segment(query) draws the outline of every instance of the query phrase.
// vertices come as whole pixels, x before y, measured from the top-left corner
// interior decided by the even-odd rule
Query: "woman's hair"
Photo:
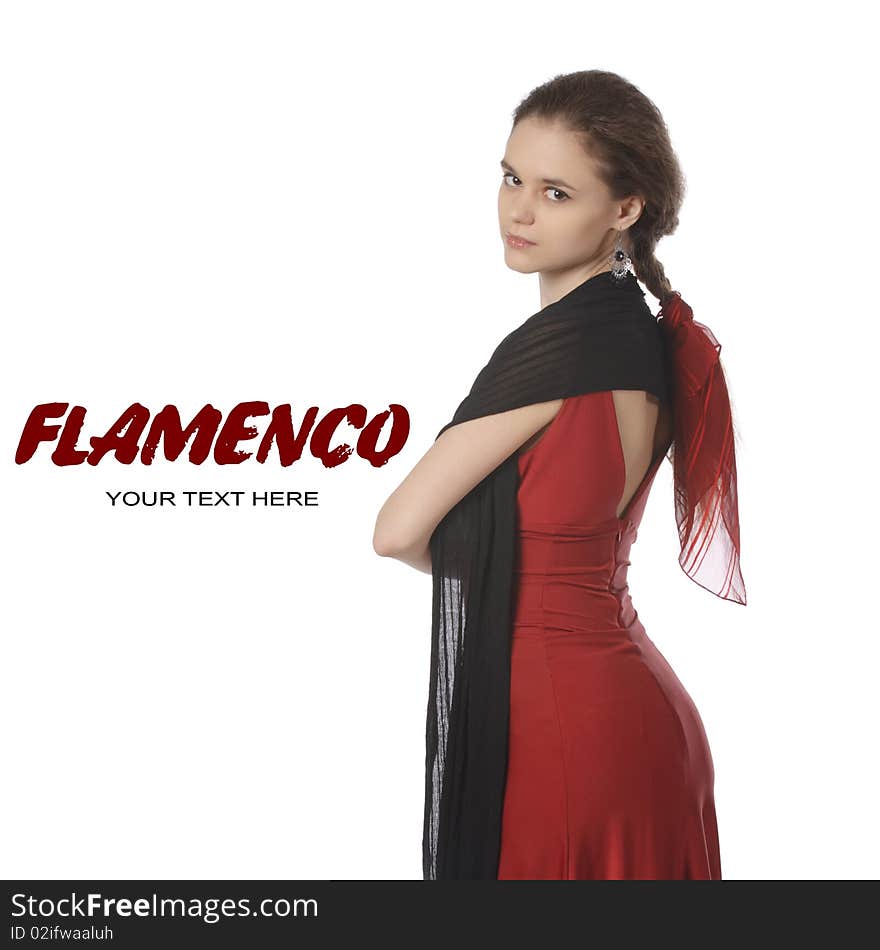
[[[687,183],[671,144],[667,127],[659,109],[636,86],[613,72],[598,70],[586,70],[557,76],[532,90],[513,112],[513,126],[528,117],[560,122],[577,134],[586,152],[598,163],[600,176],[616,200],[638,194],[647,202],[638,220],[628,230],[630,255],[637,276],[663,305],[673,289],[655,255],[656,245],[660,238],[676,231]]]

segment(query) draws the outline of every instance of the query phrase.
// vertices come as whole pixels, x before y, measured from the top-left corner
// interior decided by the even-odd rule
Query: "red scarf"
[[[675,512],[681,547],[679,562],[685,573],[696,583],[723,598],[746,605],[746,591],[740,568],[740,538],[733,422],[727,386],[720,358],[721,347],[709,328],[694,320],[691,308],[675,290],[661,308],[657,318],[665,341],[674,411],[673,465]]]

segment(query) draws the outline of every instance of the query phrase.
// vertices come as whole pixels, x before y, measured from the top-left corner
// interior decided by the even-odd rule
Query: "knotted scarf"
[[[675,510],[681,546],[679,562],[688,576],[720,597],[745,604],[745,591],[739,568],[739,537],[734,450],[730,407],[720,359],[720,345],[677,293],[671,294],[655,318],[634,275],[620,281],[603,271],[528,318],[500,342],[453,416],[437,435],[462,422],[536,403],[608,390],[643,390],[672,405]],[[423,845],[423,879],[497,879],[508,744],[511,633],[516,592],[518,453],[511,454],[466,495],[440,521],[430,539],[433,590],[430,677],[426,732],[426,776]]]

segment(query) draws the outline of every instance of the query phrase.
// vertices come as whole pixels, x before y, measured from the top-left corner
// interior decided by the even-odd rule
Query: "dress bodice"
[[[650,489],[664,455],[657,455],[620,517],[615,514],[626,483],[626,467],[612,391],[598,391],[567,398],[538,442],[519,455],[517,574],[520,582],[516,623],[536,622],[546,626],[552,618],[565,629],[628,626],[637,617],[628,592],[627,575],[631,546],[635,541]]]

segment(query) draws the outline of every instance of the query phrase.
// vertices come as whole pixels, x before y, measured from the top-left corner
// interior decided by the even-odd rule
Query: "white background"
[[[148,2],[4,3],[0,25],[0,309],[3,319],[3,763],[4,878],[420,878],[431,578],[372,552],[374,516],[451,415],[499,339],[539,308],[537,280],[506,269],[495,211],[500,165],[514,107],[532,88],[562,71],[608,68],[636,83],[663,111],[689,183],[680,229],[657,248],[673,284],[720,340],[741,441],[737,448],[746,608],[722,601],[690,582],[679,569],[669,464],[657,475],[634,553],[629,585],[641,619],[699,707],[711,744],[724,878],[876,878],[878,867],[876,536],[876,152],[872,150],[877,55],[857,5],[617,3],[341,4]],[[178,406],[186,420],[208,402],[225,412],[245,400],[293,404],[296,423],[308,408],[364,403],[371,416],[398,401],[411,411],[411,435],[402,453],[378,470],[356,455],[332,470],[307,453],[295,466],[169,463],[55,467],[46,444],[23,466],[13,458],[26,417],[35,404],[58,400],[88,407],[81,448],[132,403]],[[105,490],[319,490],[318,509],[111,509]],[[354,443],[358,431],[341,425],[338,440]]]

